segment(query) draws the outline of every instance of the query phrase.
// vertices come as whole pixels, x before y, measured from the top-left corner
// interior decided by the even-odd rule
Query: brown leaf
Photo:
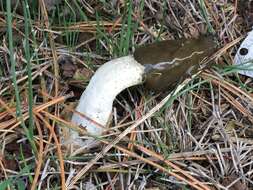
[[[3,156],[4,155],[0,156],[3,164],[5,168],[13,171],[18,171],[18,162],[13,158],[15,157],[5,156],[7,155]],[[0,174],[1,176],[1,172]]]
[[[61,56],[58,61],[60,69],[61,76],[64,78],[72,78],[74,75],[77,69],[77,67],[74,63],[74,61],[70,58],[72,57],[65,56]]]

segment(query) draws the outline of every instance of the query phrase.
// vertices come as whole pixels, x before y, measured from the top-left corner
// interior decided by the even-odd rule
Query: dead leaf
[[[58,61],[60,69],[61,76],[64,78],[72,78],[74,75],[77,69],[77,67],[74,62],[72,58],[67,56],[61,56]]]

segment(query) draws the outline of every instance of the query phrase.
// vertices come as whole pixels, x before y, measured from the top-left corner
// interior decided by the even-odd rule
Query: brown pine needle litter
[[[7,19],[7,1],[0,2],[0,125],[0,189],[36,189],[40,190],[63,189],[116,190],[121,189],[146,190],[178,190],[185,189],[212,190],[217,189],[248,190],[253,189],[253,87],[252,79],[238,74],[238,69],[233,64],[233,59],[240,43],[251,28],[253,9],[251,1],[237,0],[173,0],[167,1],[159,0],[89,1],[37,0],[11,1],[11,24]],[[207,33],[212,34],[220,46],[213,56],[214,60],[210,68],[185,80],[172,91],[165,91],[158,94],[148,91],[141,85],[123,91],[114,101],[110,126],[106,133],[98,139],[100,143],[95,147],[77,149],[71,145],[65,146],[62,142],[63,135],[70,129],[74,130],[85,136],[89,136],[84,128],[73,124],[70,120],[79,99],[94,72],[108,60],[133,53],[137,46],[167,39],[194,38]],[[10,48],[8,23],[12,25],[13,53]],[[13,56],[15,65],[10,61]],[[15,76],[11,75],[14,67]]]

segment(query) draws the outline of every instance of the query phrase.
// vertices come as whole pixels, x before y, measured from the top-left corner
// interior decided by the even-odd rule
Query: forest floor
[[[253,189],[253,114],[253,90],[252,79],[238,74],[239,68],[233,65],[234,56],[241,42],[251,27],[253,16],[251,1],[227,0],[173,0],[169,1],[157,0],[110,1],[76,0],[50,0],[30,1],[21,1],[1,2],[0,21],[0,146],[0,189],[43,189],[91,189],[105,190],[132,189],[141,190],[190,189],[209,190],[220,189],[243,190]],[[69,128],[71,115],[82,93],[95,71],[108,60],[133,53],[136,47],[156,41],[196,38],[204,34],[212,34],[218,43],[218,48],[211,67],[190,80],[180,92],[168,99],[170,91],[155,93],[148,91],[141,85],[127,89],[118,96],[114,102],[110,129],[102,139],[98,147],[79,152],[62,145],[62,131]],[[111,143],[118,136],[121,137],[113,147]],[[129,133],[122,135],[124,131],[133,128]]]

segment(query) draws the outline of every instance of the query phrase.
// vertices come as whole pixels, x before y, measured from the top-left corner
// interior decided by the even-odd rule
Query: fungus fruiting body
[[[111,60],[100,67],[96,72],[90,81],[86,89],[83,93],[79,101],[76,111],[82,114],[74,113],[72,117],[72,122],[80,126],[85,127],[88,133],[92,135],[100,135],[104,132],[105,128],[110,116],[113,102],[116,96],[123,90],[131,86],[143,83],[144,69],[145,67],[137,62],[132,55],[127,56]],[[82,144],[77,132],[71,131],[71,139],[72,139],[79,144]]]
[[[241,44],[238,51],[237,52],[234,60],[235,64],[239,66],[239,73],[243,75],[250,76],[248,77],[253,77],[252,67],[253,53],[253,30],[249,32],[248,35]]]
[[[96,136],[102,135],[105,130],[111,114],[113,102],[115,98],[120,92],[129,87],[143,83],[145,79],[147,87],[155,91],[159,91],[171,88],[174,85],[186,77],[195,73],[200,67],[202,61],[212,53],[213,53],[216,46],[216,44],[211,37],[200,37],[202,38],[188,40],[184,39],[178,40],[172,40],[159,42],[142,47],[136,50],[133,56],[131,55],[111,60],[100,67],[96,72],[90,81],[87,87],[80,98],[79,103],[76,109],[77,113],[73,113],[72,122],[86,129],[89,134]],[[70,134],[70,141],[67,142],[82,146],[87,144],[92,138],[88,141],[83,141],[77,132],[71,131]]]
[[[200,69],[209,65],[205,58],[209,57],[215,50],[217,45],[215,41],[212,36],[201,36],[196,39],[189,39],[169,40],[153,43],[139,48],[134,52],[134,56],[136,60],[150,69],[145,69],[147,70],[145,82],[145,86],[149,89],[153,91],[160,92],[166,90],[170,90],[174,88],[178,83],[183,81],[186,77],[190,77]]]

